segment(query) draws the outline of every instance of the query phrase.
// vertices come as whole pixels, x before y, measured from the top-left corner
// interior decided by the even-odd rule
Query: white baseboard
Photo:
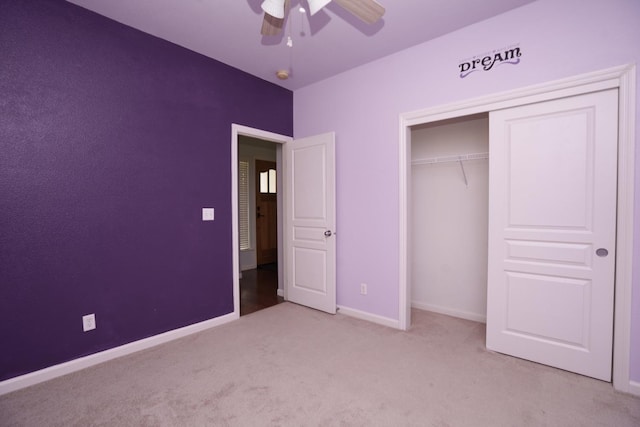
[[[417,302],[415,301],[410,305],[414,308],[437,313],[447,315],[477,322],[486,323],[486,315],[483,315],[454,309],[435,305],[422,302]]]
[[[640,396],[640,382],[633,381],[629,381],[629,389],[626,391],[629,393],[636,396]]]
[[[0,396],[11,392],[74,372],[120,357],[146,349],[180,338],[214,327],[228,323],[239,318],[237,311],[219,317],[163,333],[123,345],[46,368],[0,382]]]
[[[352,317],[368,321],[385,326],[397,329],[400,329],[399,320],[384,317],[359,310],[339,305],[337,308],[339,313]]]
[[[277,295],[284,298],[284,290],[279,288],[277,290]]]

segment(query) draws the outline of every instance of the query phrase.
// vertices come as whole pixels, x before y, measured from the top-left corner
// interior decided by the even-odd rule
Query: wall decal
[[[464,60],[458,65],[460,73],[460,78],[464,78],[476,71],[489,71],[496,66],[507,64],[515,65],[519,63],[522,55],[522,51],[518,44],[514,44],[503,48],[495,49],[486,53],[478,54],[470,58]]]

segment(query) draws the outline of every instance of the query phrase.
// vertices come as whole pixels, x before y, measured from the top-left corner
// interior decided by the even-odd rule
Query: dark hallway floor
[[[277,271],[277,264],[268,264],[255,269],[243,271],[240,281],[240,315],[242,316],[277,304],[285,300],[277,295],[278,282]]]

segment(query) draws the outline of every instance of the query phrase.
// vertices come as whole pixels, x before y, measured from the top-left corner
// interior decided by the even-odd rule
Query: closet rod
[[[488,152],[483,153],[475,153],[456,155],[438,157],[422,159],[416,159],[411,161],[412,165],[417,165],[430,164],[452,162],[459,162],[468,160],[487,159],[490,157]]]

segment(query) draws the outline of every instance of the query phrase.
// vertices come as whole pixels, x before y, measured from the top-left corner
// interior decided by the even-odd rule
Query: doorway
[[[256,215],[255,216],[255,237],[256,263],[258,268],[262,267],[266,269],[268,265],[277,264],[277,193],[278,189],[277,176],[277,167],[275,161],[255,159],[255,187],[254,185]],[[265,141],[264,144],[267,147],[273,144]],[[275,158],[275,145],[271,153]],[[241,141],[241,150],[243,145]]]
[[[615,318],[613,354],[613,385],[617,390],[636,393],[635,386],[629,379],[629,362],[630,352],[632,271],[634,174],[635,144],[634,114],[635,98],[635,65],[613,68],[523,89],[519,89],[459,103],[401,115],[400,126],[400,171],[399,182],[400,204],[400,230],[399,321],[401,329],[406,329],[411,325],[410,310],[411,299],[409,262],[411,254],[409,227],[410,221],[409,208],[411,204],[409,191],[411,176],[411,127],[428,123],[513,107],[615,88],[619,91],[618,152],[617,228],[616,233]]]
[[[411,307],[480,322],[486,322],[487,276],[488,195],[489,173],[489,118],[487,113],[414,126],[411,130],[412,173],[411,190],[412,209],[411,216],[412,253],[411,272]]]
[[[234,192],[237,207],[236,224],[234,233],[237,237],[237,265],[237,279],[234,278],[234,299],[235,311],[238,316],[246,315],[284,301],[284,293],[281,285],[282,279],[278,262],[282,252],[279,243],[282,239],[282,228],[278,213],[282,202],[279,194],[280,173],[278,165],[281,160],[281,145],[270,138],[266,140],[260,131],[247,129],[247,133],[241,132],[234,137],[236,144],[236,182],[237,188]]]
[[[239,187],[240,181],[238,151],[240,137],[248,136],[276,144],[276,181],[282,183],[281,188],[276,194],[277,211],[284,214],[277,216],[277,251],[278,295],[289,301],[335,314],[336,310],[336,290],[335,269],[336,261],[335,218],[335,136],[333,132],[303,138],[295,141],[290,137],[232,123],[231,148],[231,185],[232,259],[234,317],[240,317],[240,303],[241,249],[239,228]]]
[[[617,90],[611,89],[495,111],[476,119],[467,117],[432,123],[412,129],[413,246],[412,305],[422,300],[428,310],[481,321],[486,313],[486,348],[610,382],[613,320],[613,295],[615,247],[617,120]],[[598,256],[593,253],[598,247],[608,255]]]
[[[267,141],[250,139],[246,137],[241,137],[239,149],[241,169],[249,151],[254,154],[254,167],[251,174],[256,178],[251,181],[254,185],[250,188],[249,195],[245,195],[241,187],[238,198],[254,195],[255,216],[250,208],[248,218],[251,222],[250,230],[255,230],[255,234],[248,236],[240,236],[241,241],[248,240],[252,243],[248,249],[249,254],[255,254],[255,261],[256,267],[243,270],[240,279],[240,315],[243,316],[283,302],[283,297],[278,294],[278,273],[277,242],[278,238],[277,219],[278,215],[277,204],[277,193],[278,189],[277,180],[276,148],[275,144]],[[273,160],[264,160],[257,157],[273,158]],[[244,219],[241,210],[241,224]],[[244,227],[240,227],[240,233],[243,233]],[[243,199],[239,205],[243,206]]]

